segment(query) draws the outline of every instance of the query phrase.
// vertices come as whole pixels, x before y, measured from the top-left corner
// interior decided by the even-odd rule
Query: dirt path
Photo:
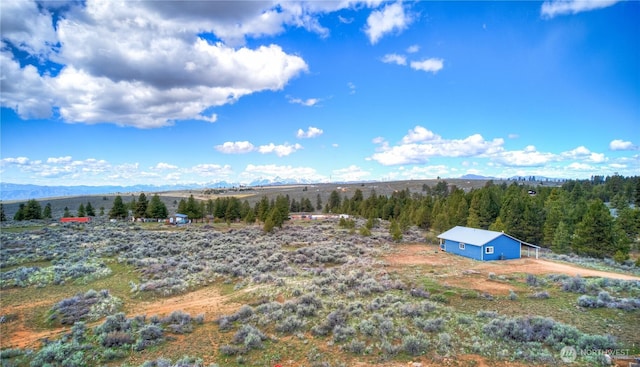
[[[526,258],[514,260],[481,262],[453,254],[442,252],[436,246],[416,244],[412,245],[399,245],[393,253],[382,258],[391,269],[395,268],[413,266],[431,266],[430,273],[442,280],[443,284],[489,292],[508,293],[511,285],[489,279],[489,274],[506,275],[517,273],[526,273],[538,275],[549,274],[566,274],[572,276],[579,275],[585,277],[602,277],[629,280],[640,280],[640,277],[625,274],[595,270],[581,267],[574,265],[561,263],[540,259]]]
[[[199,290],[188,293],[167,298],[162,298],[152,302],[143,302],[125,306],[124,312],[129,316],[144,315],[151,316],[156,315],[165,316],[174,311],[180,310],[188,313],[193,317],[199,314],[204,314],[207,321],[212,320],[222,315],[232,313],[240,307],[240,305],[230,301],[229,296],[222,296],[215,287],[206,287]],[[2,312],[8,314],[18,314],[18,319],[10,323],[17,323],[13,325],[8,324],[5,330],[0,337],[0,348],[39,348],[42,339],[57,339],[65,333],[70,331],[70,327],[64,327],[40,331],[29,328],[25,324],[25,315],[31,309],[42,304],[42,301],[31,304],[5,308]],[[89,325],[92,326],[98,325],[101,321]]]

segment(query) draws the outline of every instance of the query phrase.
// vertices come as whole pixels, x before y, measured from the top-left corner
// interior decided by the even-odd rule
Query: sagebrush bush
[[[415,335],[408,335],[402,338],[402,348],[408,355],[413,356],[418,356],[426,353],[428,349],[429,345],[428,337],[427,339],[423,334],[419,333]]]

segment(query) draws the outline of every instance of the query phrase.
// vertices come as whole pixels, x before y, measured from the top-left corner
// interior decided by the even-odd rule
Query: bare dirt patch
[[[135,303],[129,306],[125,305],[124,311],[128,316],[145,315],[151,316],[156,315],[165,316],[174,311],[181,310],[193,316],[204,314],[206,320],[212,320],[219,316],[233,312],[241,306],[231,301],[229,296],[221,295],[218,289],[211,287],[206,287],[192,292],[167,298],[160,298],[156,301]],[[45,303],[51,303],[51,300],[15,306],[2,307],[2,314],[18,314],[14,325],[8,325],[0,337],[0,348],[38,348],[42,339],[56,339],[69,331],[70,327],[65,327],[43,330],[38,330],[31,328],[25,323],[26,315],[30,314],[33,309]],[[98,324],[102,321],[90,324],[93,326]]]
[[[527,258],[512,260],[483,262],[440,251],[437,246],[417,244],[398,245],[393,253],[386,255],[383,259],[390,268],[404,268],[408,266],[423,266],[436,277],[440,278],[444,284],[487,292],[507,293],[512,288],[509,284],[487,278],[490,273],[498,275],[508,275],[516,273],[526,273],[538,275],[545,274],[566,274],[572,276],[579,275],[585,277],[602,277],[629,280],[640,280],[640,277],[613,272],[600,271],[541,259]]]

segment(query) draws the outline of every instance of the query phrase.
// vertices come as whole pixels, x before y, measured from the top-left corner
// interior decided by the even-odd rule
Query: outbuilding
[[[531,256],[531,249],[534,249],[536,260],[538,257],[538,251],[540,247],[520,240],[505,233],[461,226],[457,226],[437,236],[440,240],[440,249],[444,251],[449,252],[481,261],[492,260],[520,259],[523,256]]]

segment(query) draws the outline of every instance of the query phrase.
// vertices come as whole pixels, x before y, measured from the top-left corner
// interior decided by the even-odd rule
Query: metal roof
[[[504,234],[504,233],[480,229],[465,227],[461,226],[457,226],[437,236],[439,238],[477,246],[481,246]]]
[[[454,241],[477,246],[482,246],[487,243],[502,235],[509,237],[525,245],[536,248],[540,248],[540,247],[520,240],[505,233],[487,230],[473,228],[460,226],[457,226],[437,236],[437,238]]]

